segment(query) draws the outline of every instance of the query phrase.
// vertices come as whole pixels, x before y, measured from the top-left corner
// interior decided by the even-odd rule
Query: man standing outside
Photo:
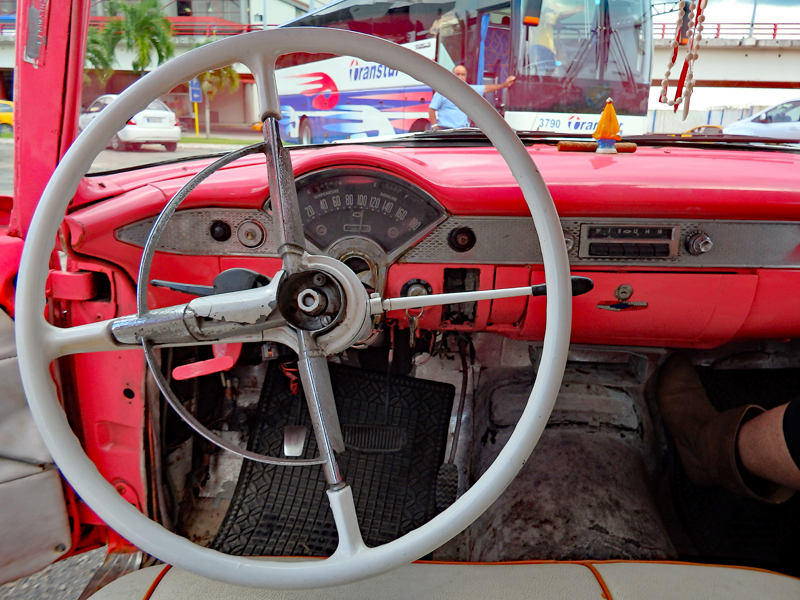
[[[431,129],[452,129],[470,127],[470,122],[468,116],[449,100],[437,92],[434,94],[428,109]],[[501,84],[475,85],[470,86],[478,93],[482,95],[487,93],[510,87],[516,80],[515,76],[510,76]],[[453,70],[454,75],[467,82],[467,68],[463,65],[457,65]]]

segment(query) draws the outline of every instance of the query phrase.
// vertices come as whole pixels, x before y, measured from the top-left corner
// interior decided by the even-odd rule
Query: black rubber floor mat
[[[800,499],[797,495],[781,506],[768,505],[735,495],[719,487],[702,488],[694,486],[688,479],[674,447],[670,442],[670,483],[677,512],[700,557],[720,562],[744,564],[763,567],[796,575],[800,573]],[[790,369],[733,371],[702,369],[698,373],[716,410],[722,411],[746,404],[757,404],[768,409],[785,403],[800,393],[800,370]]]
[[[435,493],[437,472],[443,460],[454,393],[453,385],[392,375],[387,402],[386,375],[330,363],[331,379],[347,448],[337,459],[346,482],[352,487],[363,538],[368,547],[386,543],[422,525],[436,514]],[[321,467],[276,467],[245,460],[229,510],[211,547],[230,554],[254,556],[328,556],[336,550],[338,537],[325,492],[327,487]],[[284,426],[311,425],[303,394],[290,395],[288,380],[273,363],[268,370],[247,449],[274,456],[282,456]],[[311,432],[303,457],[317,456],[316,442]]]

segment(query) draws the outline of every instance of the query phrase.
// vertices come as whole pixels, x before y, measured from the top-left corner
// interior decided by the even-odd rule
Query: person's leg
[[[749,473],[791,489],[800,490],[800,471],[787,446],[787,435],[784,431],[784,418],[788,403],[764,413],[746,422],[740,430],[737,441],[737,448],[742,465]],[[799,406],[792,406],[793,410],[799,410]],[[792,404],[797,404],[800,400],[794,400]]]
[[[550,49],[543,46],[536,45],[532,45],[530,49],[530,58],[531,74],[540,75],[547,75],[551,73],[555,70],[555,55]]]
[[[778,503],[787,500],[793,493],[794,486],[785,486],[783,480],[774,481],[766,478],[759,472],[748,473],[738,450],[740,432],[750,423],[767,413],[764,409],[756,405],[746,405],[720,413],[714,409],[690,360],[683,355],[675,354],[664,364],[659,375],[657,398],[661,416],[674,441],[687,475],[694,484],[700,486],[719,485],[735,493],[769,503]],[[774,417],[770,416],[767,420],[749,429],[744,441],[745,451],[751,461],[750,452],[776,434],[769,425]],[[781,434],[781,423],[779,419],[777,433]],[[764,463],[775,459],[763,458]]]

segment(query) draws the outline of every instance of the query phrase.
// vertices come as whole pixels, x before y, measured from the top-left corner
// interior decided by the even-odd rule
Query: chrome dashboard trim
[[[800,267],[800,222],[784,222],[709,220],[612,219],[604,218],[570,219],[561,219],[564,232],[572,235],[573,245],[568,252],[571,265],[612,266],[692,267],[767,268]],[[531,219],[519,217],[466,217],[454,216],[447,220],[400,259],[404,263],[485,264],[540,264],[542,260],[538,237]],[[581,257],[581,226],[594,224],[629,226],[659,226],[680,228],[676,256],[668,258]],[[447,240],[450,231],[459,227],[469,227],[476,233],[476,244],[468,252],[457,252],[450,247]],[[686,249],[684,243],[687,236],[699,231],[707,233],[714,242],[713,251],[700,256],[691,255]]]
[[[174,254],[199,256],[220,255],[278,257],[274,230],[273,217],[265,212],[251,209],[232,209],[217,207],[179,210],[172,216],[159,240],[157,251]],[[154,216],[115,230],[115,236],[119,241],[143,248],[155,220]],[[250,221],[255,221],[263,227],[265,234],[265,240],[256,247],[250,248],[240,242],[237,235],[238,227]],[[211,224],[218,220],[227,222],[231,228],[231,235],[226,241],[218,242],[211,237],[210,230]]]
[[[561,219],[564,231],[572,236],[574,243],[568,252],[571,265],[608,266],[627,266],[725,268],[800,268],[800,222],[705,220],[613,219],[594,218],[579,219]],[[540,264],[542,260],[538,239],[532,221],[526,217],[475,217],[449,216],[411,249],[404,247],[387,257],[387,265],[404,251],[397,261],[403,263],[488,264]],[[277,257],[272,217],[266,211],[210,207],[177,211],[164,232],[157,250],[167,253],[200,256],[215,255]],[[582,247],[581,225],[604,224],[626,226],[666,226],[678,228],[677,256],[666,258],[584,257],[580,255]],[[149,218],[118,229],[114,234],[119,241],[143,247],[155,218]],[[249,220],[255,220],[265,228],[266,239],[258,248],[247,248],[237,240],[236,227]],[[470,227],[476,234],[476,244],[468,252],[457,252],[450,247],[447,239],[450,231],[459,227]],[[712,238],[714,245],[712,252],[698,256],[690,255],[684,244],[687,236],[702,230]],[[210,225],[217,220],[224,220],[231,225],[232,235],[226,242],[216,242],[209,233]]]

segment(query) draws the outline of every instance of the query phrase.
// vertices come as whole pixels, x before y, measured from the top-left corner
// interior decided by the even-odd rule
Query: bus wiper
[[[595,141],[590,132],[579,133],[525,130],[517,130],[516,133],[522,139],[580,139],[584,140]]]

